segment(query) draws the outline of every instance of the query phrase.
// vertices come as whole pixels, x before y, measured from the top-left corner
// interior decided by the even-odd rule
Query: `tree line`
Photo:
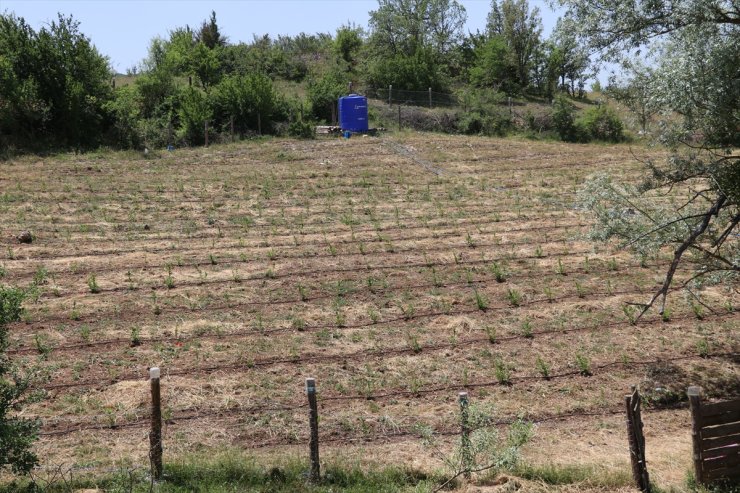
[[[405,90],[452,92],[460,89],[513,96],[532,95],[550,98],[562,91],[573,97],[584,96],[585,83],[594,74],[586,49],[576,41],[566,21],[560,21],[551,36],[544,40],[539,9],[529,7],[527,0],[493,0],[485,32],[465,33],[466,10],[456,0],[379,0],[377,10],[371,11],[368,29],[354,25],[340,26],[334,34],[301,34],[294,36],[254,36],[252,42],[231,43],[220,30],[215,12],[198,27],[179,27],[151,41],[145,60],[128,70],[134,83],[115,87],[108,59],[97,50],[73,17],[60,14],[56,20],[36,31],[13,13],[0,14],[0,144],[21,149],[60,148],[82,150],[104,145],[122,148],[175,144],[199,145],[204,139],[204,124],[208,121],[214,134],[232,130],[238,134],[302,131],[298,115],[317,121],[332,120],[332,103],[347,91],[349,81],[371,87],[392,87]],[[298,85],[305,87],[305,97],[294,96],[288,89]]]

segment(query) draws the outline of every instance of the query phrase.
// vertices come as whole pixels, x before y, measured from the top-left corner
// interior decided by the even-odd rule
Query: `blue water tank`
[[[356,94],[350,94],[350,95],[339,98],[339,121],[341,129],[353,132],[367,132],[369,128],[368,119],[368,111],[367,98]]]

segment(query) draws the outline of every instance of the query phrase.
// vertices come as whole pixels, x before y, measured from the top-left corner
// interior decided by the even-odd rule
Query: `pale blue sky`
[[[338,27],[349,22],[365,27],[368,23],[368,12],[377,8],[378,2],[374,0],[224,0],[217,1],[177,0],[0,0],[0,11],[10,11],[24,18],[35,29],[56,18],[56,13],[72,14],[81,24],[81,31],[90,38],[102,54],[108,56],[114,70],[121,72],[139,63],[146,55],[150,40],[157,36],[166,36],[169,30],[187,25],[198,26],[215,10],[220,29],[232,42],[251,41],[254,34],[289,34],[325,32],[334,33]],[[490,0],[461,0],[468,14],[467,30],[483,30],[490,5]],[[543,20],[545,36],[550,33],[558,16],[552,12],[543,0],[529,0],[530,5],[539,7]]]

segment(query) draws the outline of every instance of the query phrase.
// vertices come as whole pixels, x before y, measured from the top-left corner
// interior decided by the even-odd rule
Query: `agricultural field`
[[[606,170],[636,184],[643,170],[635,157],[658,152],[639,148],[403,133],[379,137],[303,141],[272,139],[165,153],[106,153],[45,158],[27,157],[2,164],[0,185],[2,283],[32,288],[24,321],[10,325],[12,357],[43,369],[46,398],[23,411],[44,422],[37,450],[43,463],[93,470],[148,463],[149,367],[161,367],[165,426],[165,459],[233,447],[248,451],[267,464],[287,454],[307,455],[308,436],[305,377],[317,378],[322,459],[401,465],[430,471],[443,465],[419,437],[420,424],[441,436],[442,449],[453,446],[459,431],[458,392],[467,391],[473,403],[493,406],[498,426],[522,417],[535,423],[535,434],[522,453],[524,463],[578,465],[629,479],[629,456],[622,406],[631,385],[638,385],[645,398],[644,418],[651,478],[659,485],[682,485],[691,466],[690,417],[684,399],[688,385],[701,385],[710,399],[740,395],[738,291],[725,286],[708,288],[700,304],[678,291],[672,293],[665,318],[652,311],[640,320],[624,303],[646,301],[662,283],[670,252],[642,260],[586,237],[593,219],[577,207],[576,194],[589,175]],[[686,192],[677,190],[655,199],[680,204]],[[34,233],[33,244],[19,244],[13,236],[24,229]]]

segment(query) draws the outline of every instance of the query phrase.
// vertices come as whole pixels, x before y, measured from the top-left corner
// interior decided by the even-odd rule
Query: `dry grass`
[[[312,375],[319,380],[322,437],[327,453],[423,468],[440,467],[419,444],[412,428],[419,420],[444,433],[457,430],[456,393],[466,387],[475,401],[493,402],[501,420],[523,415],[537,419],[566,414],[574,416],[542,422],[524,457],[532,463],[596,464],[623,472],[628,458],[620,413],[622,397],[630,385],[641,384],[649,399],[666,401],[663,388],[680,398],[688,384],[703,384],[713,397],[738,393],[738,358],[718,355],[737,351],[737,317],[722,308],[727,301],[737,305],[736,296],[722,289],[709,292],[706,299],[718,312],[699,320],[679,293],[671,301],[672,320],[630,324],[622,309],[624,301],[645,300],[661,279],[666,257],[651,258],[643,268],[635,258],[583,239],[591,219],[574,207],[575,193],[589,174],[605,169],[635,181],[641,173],[627,146],[592,146],[403,133],[391,137],[301,142],[281,140],[178,151],[147,158],[129,154],[25,158],[5,164],[0,181],[1,264],[7,272],[4,282],[28,287],[41,267],[47,272],[25,321],[11,327],[14,354],[49,370],[48,399],[27,411],[43,419],[45,434],[37,447],[44,462],[104,466],[124,461],[146,462],[147,367],[162,366],[168,456],[235,446],[259,450],[266,460],[284,450],[302,450],[307,438],[302,379]],[[646,412],[647,448],[653,476],[668,484],[680,484],[689,465],[687,411],[656,408]],[[512,385],[499,385],[494,370],[497,359],[511,368]],[[37,237],[31,245],[18,245],[11,236],[27,228]],[[585,357],[594,375],[580,376],[576,356]],[[424,170],[418,159],[446,170],[439,177]],[[543,379],[537,359],[549,364],[551,379]],[[93,425],[104,428],[61,434],[55,432]],[[498,283],[492,263],[506,271],[506,279]],[[88,288],[93,273],[101,292]],[[700,357],[699,346],[709,348],[709,358]]]

